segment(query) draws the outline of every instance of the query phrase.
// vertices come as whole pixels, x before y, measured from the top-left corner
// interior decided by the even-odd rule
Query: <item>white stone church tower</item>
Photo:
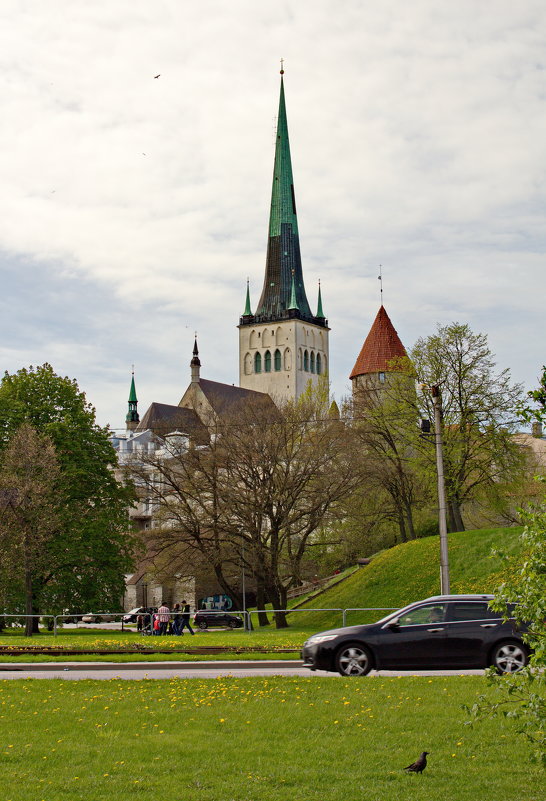
[[[322,309],[321,293],[319,288],[317,313],[313,316],[306,296],[301,261],[296,206],[289,143],[283,81],[281,76],[281,84],[269,228],[267,259],[263,289],[256,311],[252,312],[248,286],[245,309],[239,323],[239,370],[241,387],[269,394],[278,403],[288,400],[296,400],[310,384],[317,385],[320,376],[326,376],[329,368],[328,325]]]

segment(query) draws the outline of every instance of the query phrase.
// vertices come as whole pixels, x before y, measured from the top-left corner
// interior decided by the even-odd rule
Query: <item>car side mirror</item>
[[[400,628],[399,620],[397,619],[393,619],[387,626],[388,629],[392,631],[398,631]]]

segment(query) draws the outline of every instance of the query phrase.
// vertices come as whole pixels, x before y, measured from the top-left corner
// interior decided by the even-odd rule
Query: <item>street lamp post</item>
[[[439,513],[440,557],[440,583],[442,595],[449,594],[450,590],[448,549],[446,517],[446,505],[444,476],[443,453],[442,430],[441,397],[440,389],[438,385],[433,385],[431,388],[432,399],[434,408],[435,430],[435,437],[437,472]]]

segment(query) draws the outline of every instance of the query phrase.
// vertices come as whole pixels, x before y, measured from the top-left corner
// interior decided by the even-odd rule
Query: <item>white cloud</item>
[[[322,279],[325,308],[332,327],[332,378],[338,395],[346,389],[348,374],[379,305],[377,264],[384,264],[386,306],[405,344],[455,318],[489,334],[500,365],[512,367],[516,377],[532,386],[542,363],[545,182],[545,60],[546,9],[539,1],[463,0],[455,5],[431,0],[392,0],[375,5],[354,0],[172,2],[55,0],[5,1],[0,7],[0,90],[3,100],[3,124],[0,130],[0,241],[9,307],[0,330],[5,364],[11,371],[38,359],[58,360],[60,372],[74,372],[103,419],[115,423],[124,415],[130,363],[136,362],[140,404],[178,397],[186,384],[192,332],[197,327],[205,376],[237,382],[237,324],[248,274],[255,303],[263,278],[280,55],[285,57],[287,104],[307,293],[314,307],[318,277]],[[46,289],[68,296],[78,315],[69,314]],[[6,324],[17,316],[26,326]],[[36,334],[29,349],[27,332]]]

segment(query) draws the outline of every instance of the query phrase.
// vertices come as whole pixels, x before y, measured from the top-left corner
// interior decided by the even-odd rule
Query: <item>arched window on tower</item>
[[[281,369],[281,353],[279,349],[276,349],[274,355],[274,370],[276,371],[280,371]]]
[[[308,372],[309,370],[309,355],[307,350],[305,350],[304,353],[304,362],[303,367],[304,371]]]
[[[264,358],[264,368],[265,372],[271,372],[271,353],[268,349],[265,353]]]
[[[250,353],[247,353],[244,358],[244,371],[245,375],[250,375],[252,372],[252,358]]]
[[[260,353],[259,351],[255,353],[254,362],[254,372],[257,373],[261,373],[262,369],[262,358]]]
[[[311,373],[315,373],[315,353],[313,352],[311,352],[310,359],[310,369]]]
[[[316,373],[321,376],[321,370],[322,366],[321,361],[321,357],[320,353],[317,353],[316,358]]]

